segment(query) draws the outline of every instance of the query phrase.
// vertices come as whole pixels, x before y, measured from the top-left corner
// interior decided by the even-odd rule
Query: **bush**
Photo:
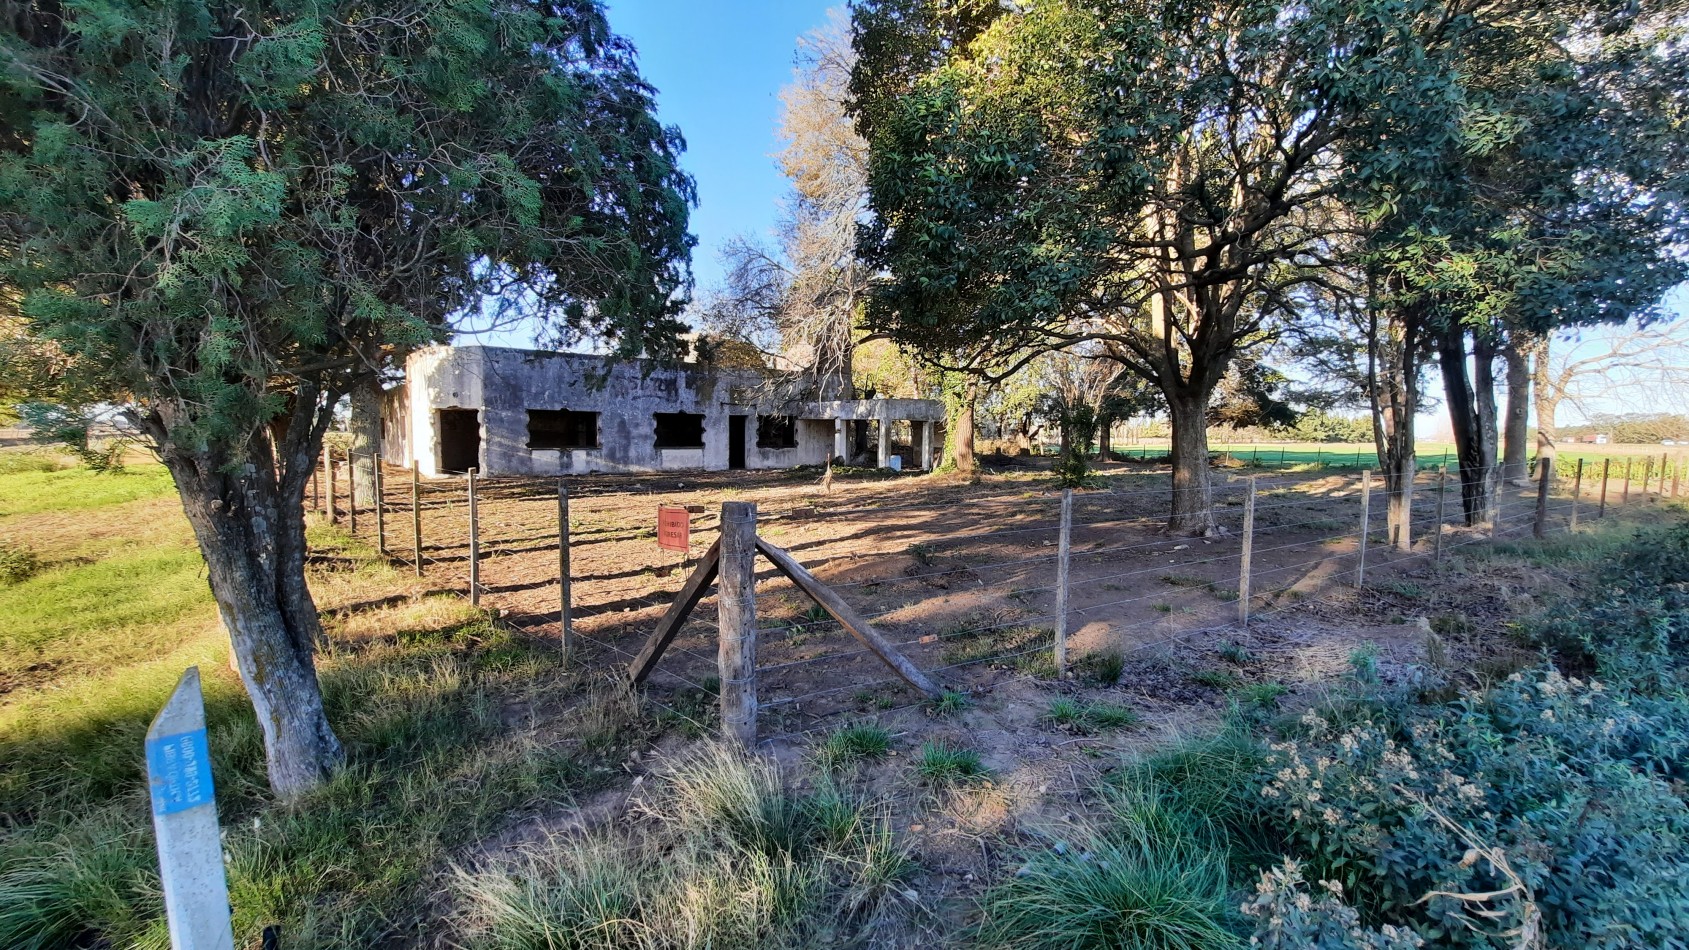
[[[1652,690],[1669,689],[1684,656],[1689,653],[1689,525],[1678,524],[1668,528],[1644,531],[1620,550],[1596,576],[1591,587],[1601,594],[1559,609],[1531,624],[1533,638],[1553,652],[1559,664],[1577,672],[1593,672],[1609,682]]]
[[[1673,789],[1689,750],[1689,705],[1662,701],[1637,706],[1597,683],[1585,683],[1549,672],[1511,680],[1459,704],[1410,716],[1401,728],[1364,722],[1339,730],[1312,713],[1305,717],[1306,736],[1271,746],[1263,795],[1275,808],[1311,872],[1335,882],[1365,915],[1411,928],[1439,947],[1490,947],[1504,932],[1539,928],[1552,948],[1666,946],[1689,930],[1689,811]]]
[[[38,573],[42,566],[40,559],[29,548],[0,541],[0,586],[18,583],[28,579]]]

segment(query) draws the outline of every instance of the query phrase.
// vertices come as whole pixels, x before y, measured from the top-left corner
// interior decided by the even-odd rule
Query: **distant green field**
[[[1376,450],[1370,443],[1210,443],[1210,452],[1214,457],[1227,456],[1249,465],[1266,468],[1286,468],[1377,469],[1379,465]],[[1662,469],[1662,458],[1668,475],[1675,475],[1689,456],[1689,446],[1665,446],[1570,444],[1557,448],[1557,468],[1564,474],[1571,474],[1579,459],[1583,459],[1586,473],[1599,471],[1603,459],[1612,459],[1612,472],[1616,478],[1628,464],[1635,478],[1641,478],[1650,467],[1656,478]],[[1429,442],[1417,445],[1417,462],[1420,469],[1434,469],[1445,464],[1453,471],[1459,467],[1453,443]],[[1113,450],[1115,456],[1123,459],[1166,460],[1169,449],[1163,445],[1118,447]],[[1534,460],[1536,453],[1533,445],[1529,457]]]

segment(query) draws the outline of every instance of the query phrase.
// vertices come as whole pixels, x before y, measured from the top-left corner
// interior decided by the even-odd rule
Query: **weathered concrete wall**
[[[638,362],[624,362],[611,366],[596,356],[484,347],[435,347],[413,354],[407,364],[407,386],[395,401],[405,403],[405,411],[389,410],[390,424],[407,426],[407,450],[414,452],[424,475],[440,473],[439,410],[456,408],[480,411],[480,470],[490,475],[545,475],[572,473],[729,468],[729,419],[734,416],[746,416],[745,468],[758,469],[824,463],[832,449],[832,423],[798,424],[795,449],[760,449],[756,444],[758,414],[781,414],[778,407],[755,405],[754,393],[763,381],[757,375],[722,372],[695,365],[666,368]],[[536,449],[528,447],[528,410],[566,410],[599,413],[599,447],[588,449]],[[657,448],[654,412],[684,412],[704,415],[703,448]]]
[[[409,392],[407,383],[402,382],[395,387],[383,392],[380,405],[381,419],[381,451],[383,460],[390,465],[408,466],[411,460],[410,449],[411,441]]]

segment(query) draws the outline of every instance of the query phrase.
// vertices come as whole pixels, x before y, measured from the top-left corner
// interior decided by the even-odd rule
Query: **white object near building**
[[[173,950],[234,950],[231,916],[211,771],[202,692],[197,667],[188,668],[171,697],[152,722],[144,741],[152,812],[169,933]]]

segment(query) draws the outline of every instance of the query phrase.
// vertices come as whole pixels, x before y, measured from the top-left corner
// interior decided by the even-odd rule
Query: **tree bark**
[[[1559,399],[1552,382],[1549,362],[1550,354],[1550,341],[1546,335],[1533,339],[1530,354],[1532,365],[1532,392],[1540,456],[1543,447],[1551,447],[1557,440],[1556,416]]]
[[[1486,330],[1476,330],[1473,335],[1473,367],[1472,382],[1474,405],[1485,467],[1479,477],[1491,521],[1499,514],[1500,486],[1498,411],[1494,370],[1497,353],[1497,348],[1491,335]]]
[[[1411,305],[1383,319],[1375,310],[1370,318],[1368,337],[1368,376],[1375,441],[1387,497],[1387,527],[1389,543],[1404,552],[1412,549],[1412,502],[1415,476],[1417,472],[1415,419],[1419,403],[1420,352],[1424,328],[1424,310],[1416,305]]]
[[[303,495],[327,426],[328,408],[313,409],[309,391],[302,395],[308,406],[291,420],[300,431],[257,432],[248,440],[246,457],[239,460],[177,446],[168,436],[171,426],[155,415],[147,426],[173,479],[207,566],[208,582],[231,641],[238,667],[264,737],[269,781],[276,796],[291,800],[319,784],[344,758],[343,750],[326,717],[314,663],[314,651],[321,636],[320,621],[303,573],[306,554]]]
[[[1100,463],[1106,463],[1111,460],[1113,419],[1104,417],[1099,419],[1098,428],[1098,446],[1097,457]]]
[[[975,416],[979,385],[978,378],[970,377],[964,386],[961,402],[957,410],[951,437],[953,462],[957,473],[971,480],[978,477],[975,453]]]
[[[378,379],[372,377],[351,392],[349,423],[351,441],[354,499],[360,508],[372,507],[375,502],[375,471],[380,447],[382,390]]]
[[[1167,401],[1171,420],[1172,506],[1166,532],[1170,534],[1196,536],[1212,536],[1222,533],[1212,515],[1212,494],[1207,436],[1207,393],[1198,388],[1167,393]]]
[[[1440,328],[1438,336],[1438,353],[1445,394],[1458,459],[1463,513],[1467,525],[1477,525],[1488,513],[1493,495],[1491,488],[1495,471],[1494,422],[1493,414],[1487,428],[1482,422],[1478,396],[1474,389],[1473,374],[1468,371],[1465,327],[1445,317],[1446,325]],[[1493,408],[1493,392],[1489,403]]]
[[[1503,451],[1501,477],[1506,484],[1525,485],[1529,481],[1528,470],[1529,417],[1532,382],[1530,351],[1532,339],[1522,332],[1511,333],[1500,351],[1506,365],[1507,400],[1503,426]]]

